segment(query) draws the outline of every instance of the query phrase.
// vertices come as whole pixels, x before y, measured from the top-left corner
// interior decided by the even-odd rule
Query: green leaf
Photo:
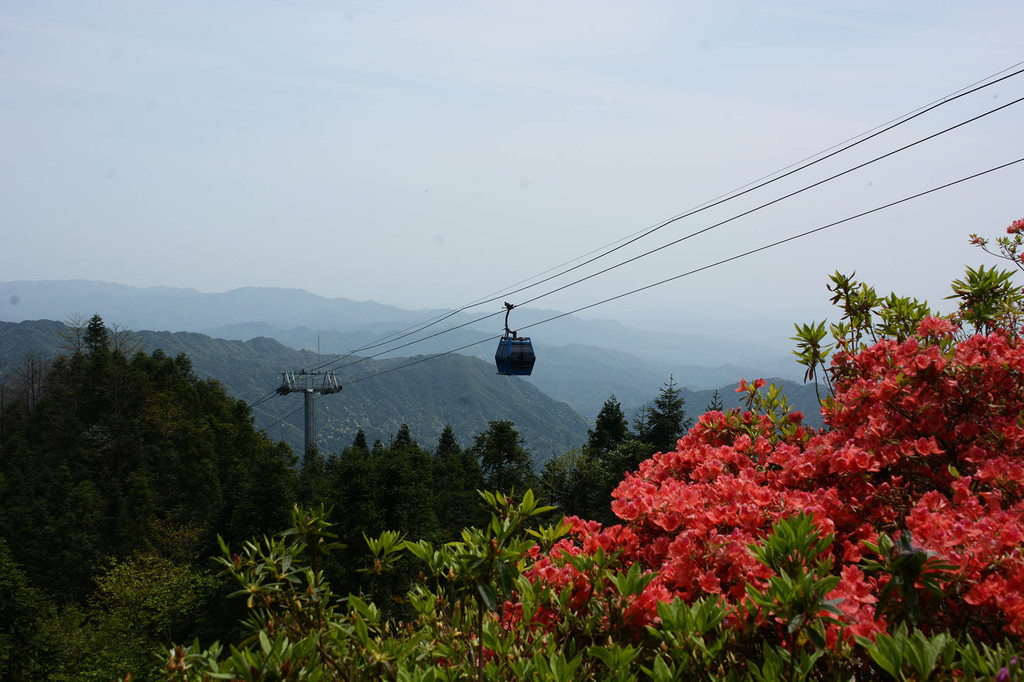
[[[497,595],[495,589],[491,584],[482,582],[477,584],[477,590],[487,609],[493,612],[497,607]]]
[[[261,648],[265,655],[270,653],[272,646],[265,632],[261,630],[258,635],[258,637]]]
[[[655,660],[653,666],[650,672],[651,678],[654,682],[669,682],[674,679],[674,675],[660,654],[655,657]]]

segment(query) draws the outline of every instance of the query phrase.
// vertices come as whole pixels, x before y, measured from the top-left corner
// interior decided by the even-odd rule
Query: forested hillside
[[[673,374],[669,364],[643,360],[624,353],[577,344],[558,347],[538,343],[539,368],[528,380],[495,377],[492,362],[453,354],[394,371],[390,371],[421,358],[365,359],[356,357],[334,364],[344,388],[340,395],[327,396],[317,400],[318,441],[324,452],[340,452],[361,428],[371,443],[377,439],[387,440],[405,422],[419,442],[433,442],[448,423],[460,440],[468,440],[491,420],[510,420],[518,425],[538,465],[584,441],[587,423],[595,417],[608,396],[615,395],[629,419],[654,398],[661,385],[672,373],[690,413],[700,414],[718,392],[724,407],[738,407],[740,398],[734,390],[738,381],[762,376],[742,367],[701,368],[682,365],[682,374]],[[266,337],[243,342],[211,338],[199,333],[138,331],[121,333],[147,351],[162,349],[170,355],[188,354],[198,374],[219,380],[231,395],[251,402],[257,427],[266,428],[271,438],[284,440],[300,451],[302,438],[301,396],[274,397],[262,402],[280,383],[282,370],[314,367],[334,357],[296,350]],[[62,323],[47,320],[18,323],[0,322],[0,361],[13,370],[25,356],[48,357],[58,352],[70,330]],[[776,378],[795,408],[804,412],[810,425],[821,425],[815,386]],[[704,385],[718,377],[729,377],[717,388],[693,390],[688,381]]]
[[[615,394],[629,414],[650,400],[657,387],[671,374],[678,380],[689,405],[705,405],[715,389],[724,395],[728,406],[736,406],[731,395],[740,378],[781,377],[795,404],[809,416],[809,423],[820,425],[813,389],[805,392],[797,379],[801,373],[792,356],[758,362],[752,361],[748,352],[738,352],[725,364],[699,364],[705,357],[690,355],[686,346],[676,345],[676,358],[662,360],[645,358],[635,349],[630,352],[598,345],[609,341],[610,335],[595,335],[592,330],[606,325],[576,328],[577,336],[571,337],[561,329],[552,341],[546,329],[532,339],[541,364],[528,381],[556,400],[565,402],[586,418],[593,420],[607,396]],[[324,352],[336,352],[372,345],[387,335],[365,331],[316,330],[306,327],[283,329],[263,323],[220,327],[206,332],[218,338],[247,339],[263,336],[273,338],[292,348],[307,349],[319,342]],[[486,333],[462,329],[415,345],[416,351],[425,354],[446,352],[454,347],[464,347],[463,353],[490,363],[494,352],[493,343],[476,343],[489,337]],[[620,334],[615,345],[622,347],[628,340],[637,341],[637,335]],[[670,352],[670,341],[664,340],[655,348],[667,356]]]
[[[228,585],[215,580],[208,558],[217,549],[217,538],[233,544],[284,528],[294,503],[335,508],[335,532],[351,550],[339,553],[322,567],[335,583],[354,591],[393,590],[395,583],[365,582],[363,537],[395,528],[435,542],[455,539],[462,528],[485,520],[478,490],[488,487],[522,490],[539,484],[526,444],[510,420],[491,420],[461,444],[451,426],[440,426],[437,438],[419,444],[404,423],[381,442],[369,442],[361,429],[338,453],[311,452],[303,457],[254,428],[247,403],[230,397],[219,382],[199,377],[187,355],[139,351],[96,317],[79,329],[62,328],[63,353],[51,361],[33,361],[31,369],[0,376],[0,569],[0,680],[108,678],[132,673],[134,680],[149,677],[153,651],[171,640],[232,638],[241,612],[221,605]],[[19,325],[29,338],[41,330],[57,330],[52,323]],[[439,390],[435,402],[458,401]],[[401,571],[391,580],[407,581],[411,576]],[[9,327],[0,341],[12,339]]]
[[[394,529],[425,541],[441,543],[456,539],[462,529],[487,521],[479,490],[522,491],[530,489],[566,510],[604,518],[615,482],[655,450],[671,447],[687,422],[678,390],[670,382],[632,433],[613,399],[608,401],[594,429],[540,467],[513,421],[493,418],[468,439],[460,439],[451,424],[440,424],[437,438],[418,442],[405,422],[372,443],[357,425],[351,442],[333,452],[314,450],[301,456],[254,427],[248,403],[231,397],[219,381],[200,377],[187,354],[140,350],[143,336],[117,332],[97,316],[76,328],[48,321],[2,326],[0,342],[29,354],[0,377],[0,607],[6,618],[0,626],[0,680],[125,676],[146,680],[152,671],[152,653],[168,641],[235,639],[241,611],[223,598],[231,586],[215,579],[208,558],[222,541],[232,546],[303,520],[289,512],[294,504],[333,510],[332,536],[342,542],[332,554],[315,560],[338,589],[370,595],[384,604],[416,576],[406,564],[395,565],[382,577],[366,554],[365,539]],[[392,405],[378,404],[380,419],[399,419],[401,408],[422,421],[471,411],[466,397],[483,382],[524,388],[524,417],[535,429],[551,420],[551,400],[528,404],[535,387],[464,367],[479,360],[443,357],[436,362],[452,379],[434,386],[428,402],[411,386],[405,391],[379,382],[374,388],[398,393]],[[227,345],[200,335],[151,335],[172,351],[174,340],[205,351],[209,365],[250,362],[281,345],[267,339]],[[579,418],[563,405],[561,419]],[[48,349],[61,351],[54,359],[40,357]],[[417,401],[434,404],[435,410],[415,408]]]
[[[197,378],[186,355],[171,357],[163,353],[127,355],[116,348],[110,331],[97,317],[74,341],[79,349],[37,368],[36,374],[5,377],[0,412],[0,560],[5,567],[2,590],[5,625],[0,626],[0,666],[4,679],[42,679],[45,672],[95,670],[109,673],[120,659],[133,668],[148,657],[145,646],[175,632],[179,637],[232,622],[230,614],[205,613],[205,604],[216,590],[203,558],[216,546],[216,536],[240,538],[271,531],[287,520],[295,460],[288,446],[273,443],[252,427],[248,406],[228,396],[216,382]],[[126,615],[141,609],[146,617],[125,619]]]
[[[496,377],[492,363],[453,354],[396,371],[389,371],[416,359],[363,360],[351,357],[342,363],[351,365],[340,373],[344,391],[317,399],[318,444],[324,453],[341,452],[361,429],[371,443],[379,438],[386,443],[404,422],[418,442],[435,442],[446,425],[451,425],[457,438],[465,443],[494,420],[507,420],[516,423],[538,465],[585,440],[587,421],[565,404],[553,400],[527,381],[511,377]],[[244,342],[215,339],[197,333],[140,331],[125,335],[124,341],[149,352],[159,349],[170,356],[186,353],[199,376],[218,379],[230,395],[252,403],[256,428],[265,428],[272,439],[288,441],[296,451],[301,451],[303,435],[302,396],[278,396],[273,392],[281,383],[280,371],[314,367],[327,359],[308,351],[297,351],[265,337]],[[25,357],[50,358],[63,346],[67,347],[72,330],[62,323],[46,321],[14,323],[0,322],[0,362],[15,374]],[[371,377],[365,380],[348,382],[347,378]]]
[[[539,464],[570,447],[577,445],[585,438],[586,421],[565,404],[554,401],[525,380],[495,376],[493,364],[457,355],[450,355],[395,371],[390,371],[417,359],[366,360],[356,357],[338,363],[343,392],[317,399],[317,440],[323,453],[338,452],[351,443],[358,430],[363,430],[370,442],[391,437],[404,422],[419,442],[435,442],[446,424],[451,424],[459,440],[467,440],[493,420],[511,420],[519,426],[528,445]],[[260,338],[245,342],[216,340],[203,335],[163,332],[139,332],[138,339],[146,349],[163,348],[170,353],[184,352],[192,358],[198,370],[221,381],[230,393],[256,403],[271,394],[281,382],[281,371],[315,367],[329,360],[330,356],[319,357],[313,352],[292,350],[271,339]],[[302,396],[275,396],[255,407],[256,425],[265,428],[272,437],[284,439],[301,449],[302,429]]]

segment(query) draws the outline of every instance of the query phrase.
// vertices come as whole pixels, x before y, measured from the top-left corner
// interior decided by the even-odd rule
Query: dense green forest
[[[286,528],[293,505],[325,509],[344,548],[323,559],[322,569],[338,591],[378,595],[385,604],[416,576],[400,565],[384,579],[369,579],[365,538],[391,529],[434,543],[456,539],[463,528],[484,523],[489,518],[477,490],[523,491],[531,487],[560,510],[548,512],[549,521],[566,512],[607,521],[611,491],[623,475],[656,450],[670,448],[688,422],[678,386],[671,379],[631,426],[615,398],[609,398],[585,440],[538,468],[514,422],[494,419],[463,445],[450,424],[441,428],[434,443],[420,445],[404,423],[389,438],[368,440],[361,429],[342,451],[296,454],[286,443],[274,442],[255,427],[248,403],[231,398],[218,381],[199,378],[188,355],[138,351],[135,339],[95,317],[77,327],[61,327],[63,352],[50,362],[30,353],[0,373],[0,604],[6,617],[0,627],[0,679],[109,679],[112,674],[146,680],[156,653],[170,641],[233,641],[243,612],[241,605],[224,599],[231,587],[218,578],[209,557],[217,553],[219,538],[232,546]]]

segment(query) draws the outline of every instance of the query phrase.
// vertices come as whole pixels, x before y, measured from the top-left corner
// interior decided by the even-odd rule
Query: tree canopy
[[[507,492],[524,490],[534,484],[534,474],[529,453],[525,450],[522,438],[512,422],[504,420],[490,421],[486,430],[476,436],[471,453],[480,462],[484,475],[484,483],[488,490]]]
[[[588,438],[587,447],[595,451],[607,451],[630,440],[629,425],[617,399],[612,395],[604,403],[596,418],[593,429],[588,429]]]

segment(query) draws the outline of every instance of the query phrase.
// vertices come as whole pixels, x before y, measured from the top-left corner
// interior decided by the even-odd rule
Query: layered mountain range
[[[230,393],[255,405],[254,418],[273,437],[302,445],[301,397],[274,395],[284,370],[333,369],[344,388],[341,394],[317,399],[317,438],[322,451],[341,451],[361,428],[370,440],[386,441],[406,422],[419,443],[431,448],[446,423],[451,423],[464,446],[493,419],[514,420],[538,463],[586,441],[586,429],[606,399],[615,394],[628,416],[653,399],[670,378],[681,387],[690,417],[703,413],[716,389],[725,407],[737,404],[734,389],[740,378],[781,377],[790,401],[814,423],[819,423],[814,387],[795,382],[802,370],[788,355],[741,339],[719,338],[703,333],[682,334],[641,330],[608,320],[587,320],[549,310],[517,309],[515,323],[532,336],[539,361],[529,379],[496,376],[493,364],[494,340],[501,331],[504,311],[491,306],[453,314],[443,310],[406,310],[382,304],[321,297],[299,289],[247,288],[218,293],[160,287],[142,288],[90,281],[0,282],[0,358],[9,369],[27,353],[59,353],[64,322],[99,314],[107,323],[131,330],[143,350],[189,354],[198,373],[221,381]]]

